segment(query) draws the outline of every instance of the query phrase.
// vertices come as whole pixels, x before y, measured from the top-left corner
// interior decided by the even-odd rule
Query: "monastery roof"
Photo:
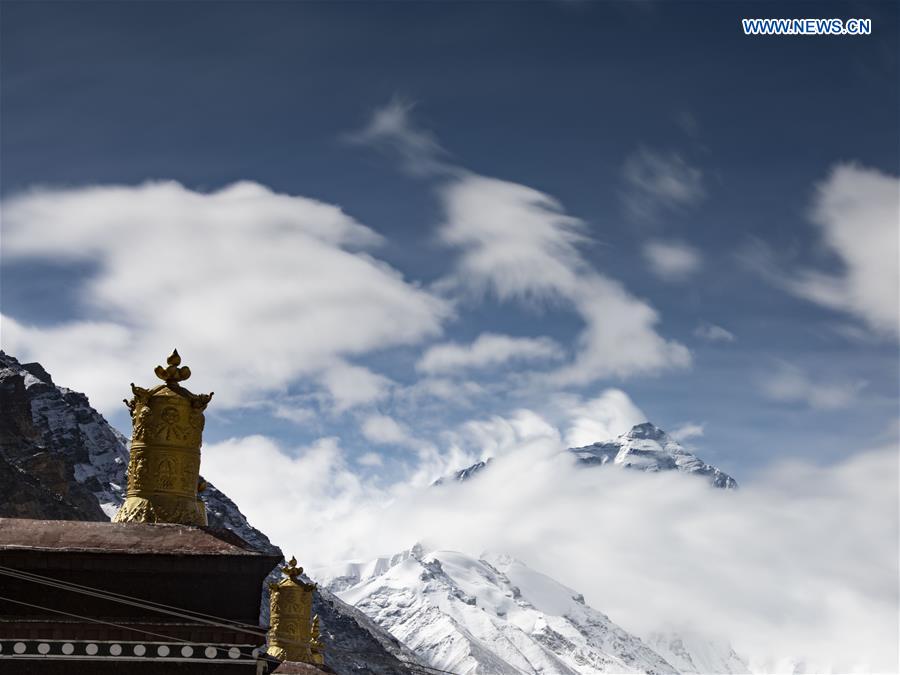
[[[108,553],[153,554],[230,555],[263,556],[267,554],[256,550],[232,531],[172,524],[126,523],[0,518],[0,551],[29,550]]]

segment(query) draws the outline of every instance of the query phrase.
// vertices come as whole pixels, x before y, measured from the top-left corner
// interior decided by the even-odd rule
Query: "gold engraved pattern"
[[[158,463],[156,473],[157,479],[156,484],[159,489],[171,490],[174,486],[174,477],[175,471],[173,458],[163,455]]]
[[[183,429],[179,426],[180,416],[178,409],[173,406],[168,406],[163,408],[160,414],[160,423],[157,425],[155,434],[158,441],[176,441],[184,439],[185,435]]]
[[[145,405],[142,405],[134,421],[133,430],[133,440],[137,441],[141,441],[145,440],[148,425],[151,414],[150,408]]]

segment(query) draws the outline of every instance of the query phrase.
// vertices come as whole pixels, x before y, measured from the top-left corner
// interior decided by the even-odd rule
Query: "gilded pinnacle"
[[[296,578],[303,574],[303,568],[297,566],[297,562],[296,557],[292,557],[282,569],[283,573],[291,579],[291,581],[296,583]]]
[[[176,348],[171,355],[167,358],[167,367],[157,366],[154,371],[157,376],[168,384],[173,384],[188,379],[191,374],[190,368],[186,366],[180,367],[181,362],[181,358]]]

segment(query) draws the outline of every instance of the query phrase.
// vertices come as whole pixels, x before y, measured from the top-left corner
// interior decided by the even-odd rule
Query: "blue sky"
[[[895,438],[898,398],[896,278],[898,194],[898,18],[896,4],[734,3],[3,3],[0,160],[4,221],[2,304],[4,348],[24,360],[40,360],[62,384],[85,391],[121,430],[129,421],[115,403],[177,344],[195,372],[194,388],[218,391],[206,440],[265,434],[291,453],[333,436],[358,472],[394,479],[424,463],[432,470],[503,448],[496,434],[532,434],[536,421],[522,422],[525,409],[565,434],[593,415],[645,416],[667,430],[683,429],[699,455],[741,479],[778,459],[797,457],[828,463]],[[873,36],[750,38],[740,32],[742,16],[871,16]],[[457,342],[466,363],[430,371],[421,364],[429,348]],[[220,189],[244,181],[233,207],[213,202]],[[622,389],[638,412],[602,396],[610,388]],[[484,334],[510,336],[509,341],[471,347]],[[634,330],[608,334],[608,326],[629,321]]]

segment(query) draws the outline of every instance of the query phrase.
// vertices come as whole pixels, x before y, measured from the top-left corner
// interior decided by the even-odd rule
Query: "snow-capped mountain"
[[[400,554],[366,563],[350,563],[312,571],[311,576],[384,627],[431,666],[463,675],[519,673],[551,673],[556,675],[639,672],[644,673],[675,673],[674,667],[639,638],[623,630],[602,613],[586,605],[581,594],[507,556],[495,555],[476,559],[454,551],[425,552],[418,545]]]
[[[596,443],[588,446],[570,449],[578,458],[581,463],[588,465],[600,465],[610,463],[627,468],[650,472],[673,470],[706,477],[713,486],[726,489],[733,489],[737,487],[737,483],[733,478],[716,467],[706,463],[688,451],[665,432],[649,422],[634,426],[631,430],[612,441]]]
[[[91,407],[85,395],[56,385],[41,365],[36,363],[22,364],[0,350],[0,516],[9,517],[104,521],[113,516],[124,499],[129,451],[126,438],[109,425],[103,416]],[[358,673],[374,675],[405,675],[416,671],[416,656],[390,634],[357,610],[325,590],[315,594],[313,609],[321,618],[322,638],[326,646],[326,663],[335,673]],[[210,527],[229,529],[257,549],[281,553],[264,534],[250,524],[234,502],[209,483],[201,498],[206,502]],[[267,613],[268,601],[264,590],[262,606]]]
[[[634,427],[614,440],[598,442],[591,445],[568,449],[577,457],[580,464],[588,466],[612,465],[649,472],[676,470],[681,472],[705,477],[714,488],[737,489],[737,482],[730,476],[716,467],[705,462],[687,450],[669,435],[651,423],[645,422]],[[491,457],[437,480],[434,484],[439,485],[454,481],[466,481],[491,466]]]

